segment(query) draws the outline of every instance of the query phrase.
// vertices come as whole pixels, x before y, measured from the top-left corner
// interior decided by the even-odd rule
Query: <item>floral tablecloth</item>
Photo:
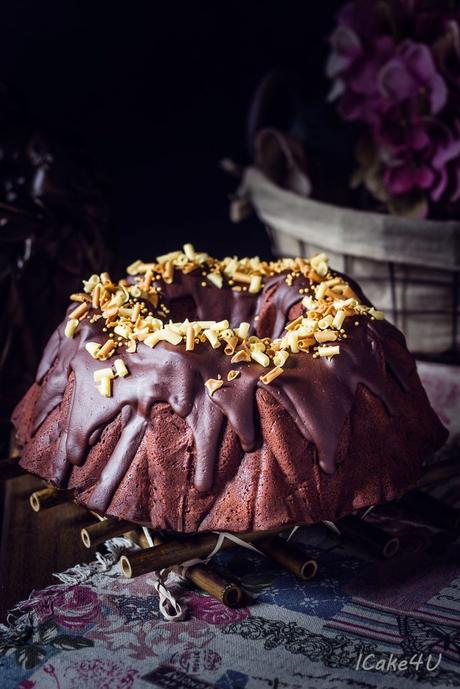
[[[378,561],[340,540],[323,526],[304,527],[293,538],[319,561],[318,577],[309,582],[302,582],[258,554],[239,548],[220,553],[215,560],[216,569],[239,578],[248,596],[246,606],[232,610],[182,584],[178,593],[189,609],[186,621],[166,622],[159,613],[158,598],[150,575],[131,580],[119,576],[119,540],[110,542],[110,552],[93,564],[79,566],[60,577],[60,584],[35,592],[12,612],[6,625],[0,628],[0,685],[2,689],[123,689],[157,687],[169,689],[256,689],[279,688],[291,689],[359,687],[363,689],[425,686],[450,687],[460,686],[460,547],[454,536],[410,520],[398,505],[377,508],[367,517],[390,531],[398,531],[402,541],[402,554],[391,560]],[[460,485],[451,482],[440,491],[442,498],[455,503],[460,497]]]

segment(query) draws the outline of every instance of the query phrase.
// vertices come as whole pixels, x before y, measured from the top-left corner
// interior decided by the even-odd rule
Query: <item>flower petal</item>
[[[408,71],[403,61],[398,58],[394,58],[387,63],[382,69],[378,77],[378,83],[379,89],[383,97],[391,101],[400,102],[411,97],[417,93],[418,87],[417,83],[413,77]]]

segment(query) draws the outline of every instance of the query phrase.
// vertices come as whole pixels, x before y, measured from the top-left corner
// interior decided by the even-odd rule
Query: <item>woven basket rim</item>
[[[415,265],[451,271],[460,271],[460,221],[419,220],[338,206],[300,196],[273,183],[259,170],[251,166],[245,170],[238,195],[249,198],[259,218],[273,229],[305,242],[323,246],[325,250],[373,260]]]

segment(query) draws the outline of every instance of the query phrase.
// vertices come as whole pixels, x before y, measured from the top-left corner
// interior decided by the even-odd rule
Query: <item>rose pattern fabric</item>
[[[192,592],[187,598],[187,603],[191,613],[195,619],[203,621],[211,625],[223,625],[232,622],[236,622],[244,619],[250,615],[250,610],[246,607],[237,608],[235,609],[229,608],[209,596],[200,595]]]
[[[79,629],[85,627],[95,621],[99,615],[100,611],[100,604],[96,593],[88,587],[81,586],[77,586],[68,591],[63,591],[56,598],[53,603],[54,614],[56,622],[61,626],[68,629]]]

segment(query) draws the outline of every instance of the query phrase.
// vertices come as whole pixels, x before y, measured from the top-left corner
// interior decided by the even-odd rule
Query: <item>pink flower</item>
[[[326,67],[327,74],[330,78],[335,80],[329,96],[329,100],[339,99],[339,112],[345,120],[358,120],[372,124],[378,119],[382,106],[382,95],[378,90],[379,75],[382,68],[395,53],[395,45],[393,39],[385,36],[377,38],[371,45],[364,45],[356,33],[350,28],[341,26],[337,29],[330,39],[333,50]]]
[[[87,625],[96,620],[100,612],[100,604],[97,595],[91,588],[83,586],[75,586],[71,588],[60,592],[53,598],[52,605],[56,622],[62,626],[71,629],[79,629]]]
[[[332,50],[326,68],[328,76],[334,81],[329,99],[337,100],[339,112],[344,119],[364,123],[365,149],[372,154],[362,158],[359,176],[380,201],[385,201],[391,210],[406,209],[410,214],[414,208],[424,214],[442,201],[449,204],[460,200],[460,132],[457,124],[460,107],[460,9],[447,8],[441,0],[439,6],[428,8],[424,0],[401,0],[391,3],[383,3],[376,0],[355,0],[346,5],[338,16],[338,25],[330,40]]]
[[[432,118],[422,118],[414,115],[412,119],[397,108],[389,112],[376,131],[376,138],[379,144],[380,158],[385,167],[384,182],[389,193],[393,195],[409,194],[420,190],[425,192],[432,201],[438,202],[447,191],[449,178],[448,169],[449,164],[460,156],[460,135],[452,130],[440,121]]]
[[[447,88],[443,77],[437,72],[431,52],[426,45],[416,43],[406,40],[398,46],[395,56],[384,65],[378,74],[378,86],[382,99],[382,107],[390,105],[399,104],[411,99],[422,99],[427,102],[431,114],[438,114],[445,105],[447,100]]]
[[[196,619],[201,620],[210,624],[221,625],[241,621],[250,616],[250,612],[248,608],[237,608],[231,609],[209,596],[205,596],[193,593],[187,597],[187,602],[191,615]]]

